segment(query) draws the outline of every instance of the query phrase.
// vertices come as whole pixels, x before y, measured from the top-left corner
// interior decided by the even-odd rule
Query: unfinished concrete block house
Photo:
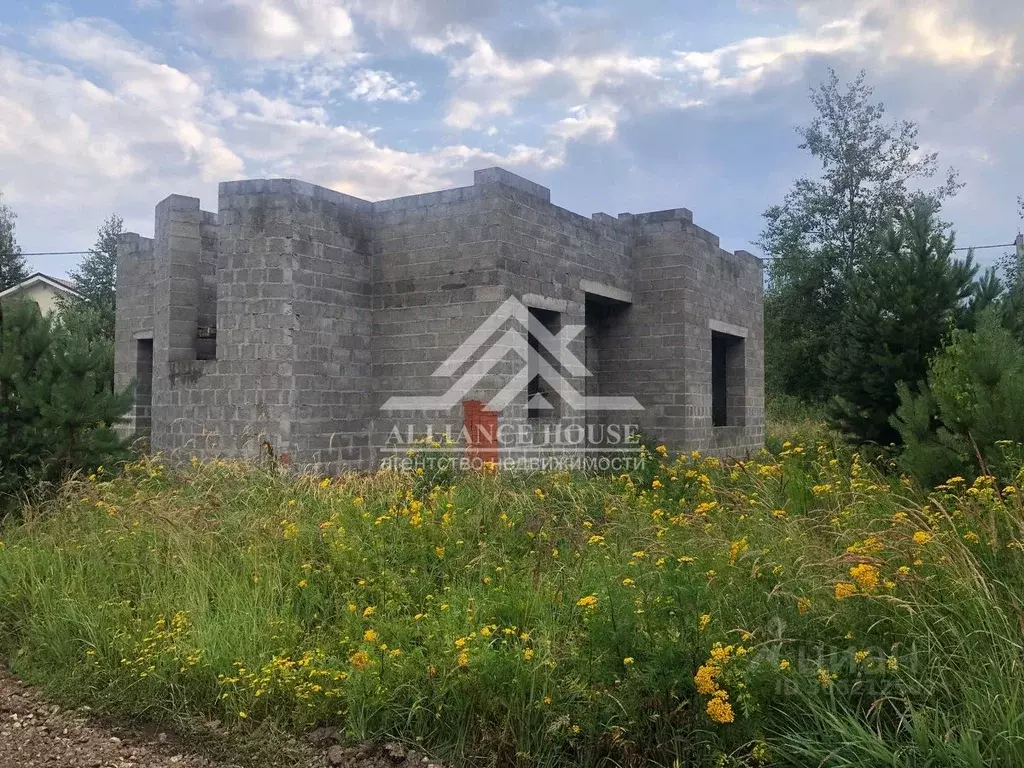
[[[323,471],[378,465],[400,431],[479,421],[482,412],[521,438],[555,422],[574,427],[631,422],[646,436],[673,448],[739,456],[763,444],[763,281],[760,261],[745,251],[722,251],[717,237],[695,225],[688,209],[585,218],[550,203],[550,190],[499,168],[476,170],[473,186],[371,202],[296,180],[252,180],[221,183],[217,213],[202,211],[199,199],[173,195],[157,204],[154,238],[124,234],[118,246],[116,372],[121,387],[137,380],[136,401],[125,430],[149,437],[152,450],[179,457],[254,457],[267,450],[291,464]],[[639,404],[627,412],[579,405],[628,397]],[[475,347],[488,320],[500,337],[480,358]]]

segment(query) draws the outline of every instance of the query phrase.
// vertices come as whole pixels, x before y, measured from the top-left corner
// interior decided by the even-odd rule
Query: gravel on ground
[[[95,719],[87,708],[65,709],[49,701],[36,689],[21,683],[0,661],[0,768],[260,768],[271,765],[287,765],[296,768],[444,768],[440,763],[429,760],[423,753],[394,742],[348,746],[342,744],[335,728],[320,728],[308,735],[301,744],[292,739],[285,756],[277,749],[261,758],[251,743],[256,734],[240,737],[239,762],[204,756],[201,749],[190,749],[184,739],[161,732],[150,732],[130,727],[123,729]]]

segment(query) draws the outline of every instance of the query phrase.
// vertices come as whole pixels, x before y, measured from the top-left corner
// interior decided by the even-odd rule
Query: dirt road
[[[200,755],[179,738],[160,732],[149,734],[137,729],[119,729],[92,719],[88,710],[65,710],[49,701],[37,690],[23,684],[0,663],[0,768],[266,768],[270,766],[299,768],[444,768],[419,753],[396,743],[343,747],[332,729],[320,728],[300,743],[293,740],[262,751],[259,746],[259,733],[225,738],[225,743],[238,743],[238,762]],[[219,753],[232,752],[222,744]]]

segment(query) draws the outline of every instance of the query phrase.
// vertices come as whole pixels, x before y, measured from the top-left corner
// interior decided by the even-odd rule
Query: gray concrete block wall
[[[481,323],[500,307],[509,294],[500,267],[498,216],[493,197],[477,186],[472,186],[375,203],[372,281],[373,285],[372,350],[374,394],[373,440],[379,455],[394,427],[407,436],[409,429],[418,434],[452,428],[456,435],[464,420],[461,408],[383,413],[380,409],[391,396],[413,395],[443,397],[456,379],[432,375]],[[485,402],[498,393],[510,375],[511,361],[500,364],[474,388],[473,397]]]
[[[722,252],[715,237],[694,225],[689,209],[586,218],[551,204],[548,189],[496,167],[477,172],[472,186],[372,203],[294,180],[254,180],[221,184],[218,214],[201,212],[198,199],[172,196],[158,206],[155,242],[129,234],[123,239],[119,261],[117,363],[119,381],[127,381],[139,367],[133,342],[148,331],[154,338],[154,448],[173,454],[256,456],[269,449],[294,464],[322,470],[375,465],[392,426],[462,425],[461,402],[448,412],[382,413],[380,407],[392,395],[443,395],[458,378],[431,375],[508,296],[558,312],[560,325],[586,325],[588,300],[601,325],[573,338],[568,349],[593,368],[594,377],[565,376],[578,393],[636,396],[646,408],[641,414],[584,414],[562,407],[563,425],[637,421],[652,438],[684,448],[737,454],[758,448],[763,440],[763,293],[759,262],[748,254]],[[712,324],[743,330],[742,363],[730,360],[730,409],[736,424],[711,427],[710,345]],[[475,387],[470,397],[487,402],[522,368],[522,361],[510,353]],[[500,414],[503,423],[529,423],[525,390]],[[216,341],[204,338],[208,326],[216,326]]]
[[[155,228],[154,321],[154,344],[157,349],[168,349],[168,360],[190,360],[195,358],[195,354],[200,295],[200,280],[199,263],[201,247],[200,231],[202,216],[199,199],[172,194],[157,205]]]
[[[318,465],[367,464],[371,459],[367,425],[374,414],[372,404],[370,243],[372,220],[369,204],[316,186],[297,199],[293,221],[294,281],[295,291],[293,307],[295,322],[291,338],[294,350],[290,451],[301,461]]]
[[[749,255],[735,256],[719,249],[717,237],[693,225],[688,210],[668,220],[665,213],[632,217],[637,230],[634,255],[637,271],[636,333],[647,333],[640,346],[662,353],[644,356],[643,365],[652,367],[650,381],[663,380],[664,385],[647,394],[652,403],[651,423],[670,425],[662,431],[667,442],[714,454],[743,455],[763,445],[763,294],[760,262]],[[743,343],[747,369],[746,404],[739,425],[716,427],[712,426],[711,349],[712,322],[730,325],[747,335]]]
[[[217,322],[217,275],[219,252],[219,223],[217,214],[203,211],[200,227],[199,285],[197,356],[201,359],[216,359],[216,342],[215,333]]]
[[[590,219],[551,204],[548,191],[538,185],[516,183],[517,177],[495,168],[498,173],[483,175],[486,193],[497,199],[499,251],[502,255],[503,282],[516,297],[537,297],[525,303],[559,312],[560,326],[585,326],[586,300],[583,281],[599,282],[625,293],[632,291],[632,274],[630,262],[630,233],[615,220],[601,213]],[[596,416],[567,408],[564,403],[559,411],[530,417],[525,390],[502,414],[502,421],[516,426],[529,424],[540,442],[546,430],[558,423],[565,429],[584,427]],[[577,376],[566,370],[561,370],[565,380],[572,389],[581,394],[596,389],[590,377]],[[581,333],[569,342],[567,350],[581,362],[587,359],[586,333]]]
[[[154,240],[134,234],[125,234],[118,242],[118,265],[116,283],[115,354],[115,385],[119,390],[129,386],[138,376],[138,340],[142,338],[152,339],[154,320],[153,276],[155,271]],[[121,429],[123,436],[134,436],[141,426],[148,426],[151,416],[150,409],[140,412],[140,397],[136,401]],[[151,382],[149,405],[151,409]],[[141,416],[145,424],[138,423]]]

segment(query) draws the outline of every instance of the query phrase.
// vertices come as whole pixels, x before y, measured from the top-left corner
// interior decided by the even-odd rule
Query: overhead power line
[[[978,250],[998,248],[1013,248],[1017,244],[1012,242],[1005,244],[999,244],[975,246],[969,246],[957,247],[952,250],[956,251],[961,251]],[[817,254],[804,254],[800,255],[777,256],[773,257],[769,256],[759,258],[765,261],[793,259],[805,259],[818,258]]]
[[[25,257],[30,256],[45,256],[68,255],[85,255],[94,252],[90,250],[86,250],[84,251],[70,251],[48,252],[22,252],[18,255]]]
[[[988,245],[978,246],[972,246],[958,247],[953,249],[954,251],[973,250],[978,250],[996,248],[1013,247],[1017,244],[1013,243],[1009,243],[1007,244]]]
[[[95,252],[92,250],[84,250],[80,251],[63,251],[41,252],[21,252],[19,255],[24,257],[74,255],[85,255]],[[1015,247],[1016,243],[998,244],[975,246],[967,246],[957,247],[952,250],[956,251],[980,250],[989,249]],[[816,254],[807,254],[801,255],[775,256],[758,257],[765,261],[785,259],[808,258],[816,258]]]

